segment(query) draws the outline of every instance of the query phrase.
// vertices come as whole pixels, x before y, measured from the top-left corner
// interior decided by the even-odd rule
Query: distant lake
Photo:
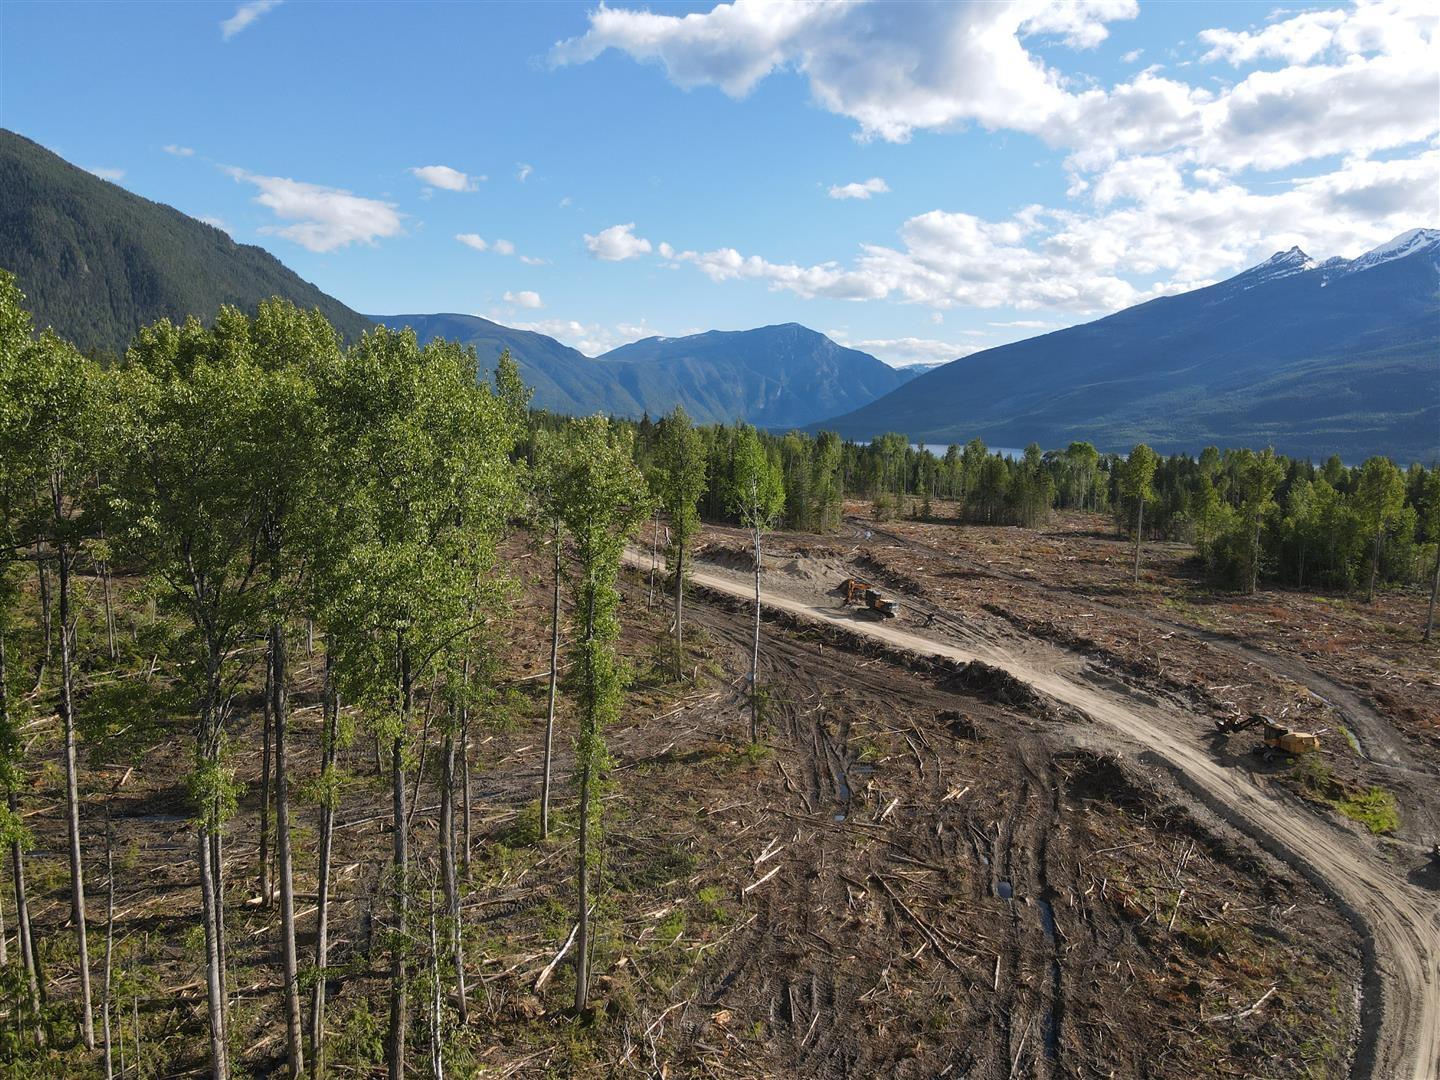
[[[1004,457],[1018,459],[1022,458],[1025,451],[1021,448],[994,446],[987,446],[987,453],[992,454],[999,454]],[[950,444],[912,444],[912,448],[928,450],[938,458],[944,458]],[[965,443],[961,443],[959,448],[963,451]]]

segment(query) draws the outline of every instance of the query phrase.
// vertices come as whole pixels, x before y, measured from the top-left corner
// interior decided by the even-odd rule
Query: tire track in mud
[[[1420,890],[1397,879],[1391,867],[1350,834],[1265,791],[1249,775],[1219,765],[1184,734],[1189,722],[1156,703],[1140,703],[1121,690],[1100,686],[1085,678],[1084,660],[1044,642],[1028,642],[1023,656],[1001,644],[980,640],[959,645],[877,623],[855,621],[848,614],[762,589],[766,606],[873,638],[921,657],[940,657],[964,663],[975,659],[1004,670],[1049,697],[1074,708],[1139,745],[1158,764],[1167,767],[1191,794],[1326,890],[1361,933],[1365,965],[1361,1033],[1352,1075],[1373,1080],[1440,1080],[1440,908]],[[695,584],[741,599],[753,598],[752,590],[727,576],[697,570],[692,574]]]

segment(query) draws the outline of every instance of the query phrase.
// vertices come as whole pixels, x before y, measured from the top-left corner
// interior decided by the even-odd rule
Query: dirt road
[[[1222,767],[1194,740],[1192,724],[1153,699],[1143,698],[1090,670],[1085,659],[1042,641],[1026,642],[1023,649],[979,638],[956,643],[892,625],[855,619],[850,611],[766,589],[761,592],[765,605],[864,634],[920,656],[938,656],[961,662],[977,660],[1003,669],[1047,695],[1114,729],[1175,774],[1176,780],[1223,817],[1315,881],[1333,897],[1361,932],[1366,963],[1361,1043],[1357,1050],[1354,1075],[1379,1080],[1440,1080],[1440,908],[1433,895],[1407,883],[1362,840],[1268,790],[1241,771]],[[738,597],[753,596],[753,588],[735,575],[698,568],[691,577],[696,585]],[[634,552],[627,557],[635,565],[649,567],[649,556]]]

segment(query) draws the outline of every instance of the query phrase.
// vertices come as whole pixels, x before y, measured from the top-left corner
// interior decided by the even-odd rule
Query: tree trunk
[[[41,542],[37,539],[35,547],[43,647],[36,675],[35,690],[39,689],[43,682],[53,651],[52,601],[46,559],[42,557]]]
[[[1138,585],[1140,578],[1142,533],[1143,529],[1143,517],[1144,499],[1142,498],[1137,501],[1137,512],[1135,538],[1134,573],[1134,582]]]
[[[30,919],[24,869],[24,848],[19,839],[14,839],[10,848],[12,882],[15,904],[16,942],[26,980],[27,993],[32,1014],[38,1018],[41,999],[38,960]],[[8,730],[10,723],[8,695],[8,669],[5,637],[0,634],[0,729]],[[14,817],[20,818],[19,793],[12,787],[5,792],[9,811]],[[18,769],[18,761],[12,764]]]
[[[676,538],[677,560],[676,564],[674,616],[675,620],[675,675],[677,679],[683,675],[683,608],[685,540],[677,531]]]
[[[647,607],[653,607],[655,599],[655,581],[658,568],[658,547],[659,517],[658,510],[652,515],[652,564],[649,577],[649,587],[647,601]]]
[[[1366,597],[1366,603],[1373,602],[1378,573],[1383,533],[1383,529],[1378,531],[1375,537]]]
[[[547,723],[545,728],[540,809],[540,834],[542,841],[549,837],[549,809],[552,763],[552,754],[558,680],[558,662],[561,569],[561,535],[558,524],[554,531],[553,542],[552,623]]]
[[[109,660],[116,661],[118,654],[116,636],[116,625],[114,613],[112,591],[112,580],[109,563],[107,561],[100,564],[103,587],[104,609],[106,625],[108,652]]]
[[[274,726],[275,746],[274,750],[277,848],[281,911],[281,944],[286,1020],[286,1041],[290,1076],[296,1080],[304,1073],[303,1024],[299,992],[294,910],[293,869],[288,818],[287,739],[288,702],[287,698],[288,662],[287,644],[283,625],[276,621],[270,627],[270,709]]]
[[[206,941],[206,968],[207,1000],[213,1080],[229,1080],[228,1052],[225,1035],[224,989],[219,946],[218,908],[208,827],[202,825],[197,834],[198,855],[201,877],[202,915]]]
[[[226,877],[224,872],[223,853],[223,824],[219,824],[219,806],[215,807],[217,825],[209,837],[215,905],[215,915],[219,966],[220,1002],[225,1044],[228,1050],[229,1039],[228,952],[224,902]],[[213,753],[218,763],[219,752],[218,743]]]
[[[273,885],[270,874],[270,826],[274,686],[273,639],[267,642],[267,649],[263,701],[261,794],[259,812],[259,885],[262,910],[269,910],[272,901]]]
[[[761,531],[757,524],[753,531],[754,549],[755,607],[752,658],[752,668],[750,677],[751,695],[750,740],[753,745],[758,742],[759,701],[758,680],[758,660],[760,645],[761,619],[761,570],[762,564]]]
[[[1427,643],[1431,640],[1435,619],[1437,600],[1437,594],[1440,594],[1440,544],[1437,544],[1437,553],[1436,564],[1432,582],[1432,589],[1429,603],[1427,619],[1423,640]]]
[[[465,692],[460,711],[459,746],[462,798],[462,832],[461,861],[464,877],[469,881],[471,869],[472,835],[472,794],[469,755],[469,722],[470,716],[468,694],[470,682],[470,660],[467,655],[462,664],[462,687]]]
[[[455,972],[458,1018],[462,1024],[468,1022],[463,945],[460,921],[460,902],[456,870],[455,843],[454,796],[456,743],[454,726],[446,724],[442,754],[442,776],[440,796],[439,846],[443,890],[447,916],[450,922],[450,949]]]
[[[393,820],[392,841],[393,906],[394,924],[391,951],[390,994],[390,1019],[387,1050],[388,1073],[390,1080],[403,1080],[405,1071],[407,1012],[406,963],[408,908],[408,848],[404,761],[404,733],[408,728],[413,708],[413,695],[408,652],[400,646],[401,731],[391,742],[391,787]]]
[[[86,925],[86,910],[79,814],[78,776],[75,723],[73,707],[73,677],[71,648],[73,627],[70,606],[70,553],[63,542],[57,545],[58,610],[61,645],[61,680],[59,710],[63,733],[67,823],[71,885],[71,915],[77,939],[81,1005],[81,1035],[87,1049],[94,1049],[95,1037]],[[52,484],[57,521],[61,512],[59,485]]]
[[[579,797],[579,812],[577,881],[578,903],[577,917],[575,1010],[577,1014],[583,1012],[588,998],[589,966],[589,841],[590,807],[589,802],[593,763],[593,749],[587,745],[582,748],[581,775]],[[588,601],[586,617],[586,641],[592,641],[595,629],[595,586],[592,572],[588,589]],[[587,703],[583,724],[582,738],[593,735],[596,722],[593,700]],[[593,673],[586,672],[592,679],[593,691]]]
[[[339,701],[333,678],[333,661],[327,637],[321,772],[324,793],[320,808],[316,941],[316,976],[313,992],[311,1034],[311,1053],[313,1074],[318,1078],[324,1075],[323,1043],[328,953],[328,898],[334,818],[333,794],[331,784],[337,749]]]
[[[1251,595],[1256,594],[1258,590],[1258,567],[1261,527],[1261,523],[1258,514],[1252,539],[1251,551],[1249,591]]]
[[[109,810],[107,805],[106,827],[107,910],[106,915],[106,935],[102,1000],[102,1022],[105,1076],[107,1080],[114,1080],[111,1028],[111,1002],[114,924],[114,891],[113,836]]]
[[[577,882],[578,902],[575,970],[576,980],[574,1006],[577,1013],[584,1011],[588,997],[589,965],[589,821],[590,817],[589,802],[592,767],[588,757],[582,766],[579,794],[579,820]]]

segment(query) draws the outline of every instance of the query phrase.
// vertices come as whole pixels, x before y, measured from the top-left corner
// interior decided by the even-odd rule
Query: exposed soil
[[[503,665],[512,680],[472,739],[474,849],[465,897],[471,1023],[447,1032],[453,1076],[1130,1077],[1398,1075],[1424,1075],[1425,1009],[1403,995],[1433,962],[1437,877],[1405,879],[1403,854],[1383,855],[1349,823],[1302,801],[1278,780],[1289,771],[1209,741],[1208,713],[1226,708],[1165,661],[1159,675],[1097,635],[1094,650],[1023,625],[1047,609],[986,612],[1026,602],[1002,575],[977,584],[974,605],[936,599],[951,567],[909,541],[782,537],[766,567],[767,606],[760,679],[768,694],[762,749],[745,747],[752,576],[738,535],[717,529],[697,573],[684,682],[661,674],[668,606],[649,606],[643,572],[624,580],[624,645],[636,673],[622,721],[611,729],[594,1014],[573,1018],[568,963],[536,987],[573,925],[573,822],[568,721],[561,712],[555,837],[540,843],[534,829],[548,652],[544,620],[518,625]],[[123,778],[115,801],[119,998],[140,1001],[146,1076],[174,1075],[203,1066],[201,955],[191,946],[199,906],[182,776],[190,765],[181,712],[166,739],[136,764],[85,770],[93,955],[103,946],[103,793]],[[370,741],[362,733],[344,757],[351,773],[337,834],[330,1061],[340,1075],[373,1075],[384,1018],[385,860],[392,828]],[[253,782],[228,835],[234,1043],[243,1072],[264,1074],[281,1069],[276,918],[257,892],[258,701],[244,705],[234,733],[242,775]],[[64,953],[66,905],[55,770],[41,770],[26,805],[42,841],[32,858],[37,925],[51,955],[53,997],[75,993]],[[841,615],[838,580],[862,570],[905,596],[895,623]],[[297,799],[295,821],[302,961],[313,947],[314,807]],[[293,769],[303,779],[316,770],[318,649],[298,694]],[[414,842],[422,888],[435,854],[434,748],[420,772]],[[520,610],[549,611],[541,567],[517,545],[509,563],[524,581]],[[412,1065],[425,1069],[423,988],[418,988]],[[53,718],[41,719],[35,753],[53,752]],[[1397,740],[1403,769],[1426,768]],[[1341,741],[1355,770],[1375,768]]]

